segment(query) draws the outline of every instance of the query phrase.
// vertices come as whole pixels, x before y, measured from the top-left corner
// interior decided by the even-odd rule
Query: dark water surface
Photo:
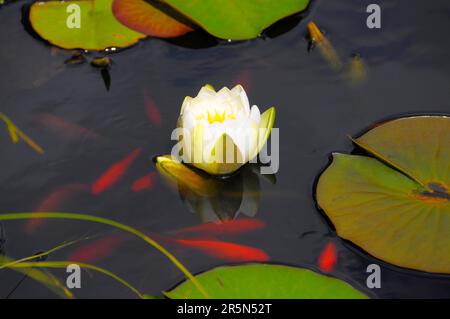
[[[250,102],[264,110],[273,105],[277,107],[276,126],[280,128],[280,168],[275,186],[261,178],[260,206],[255,217],[267,223],[265,228],[239,237],[222,237],[225,240],[264,249],[270,256],[270,261],[317,269],[317,260],[325,244],[331,240],[337,245],[339,260],[331,274],[379,298],[450,297],[450,277],[414,272],[383,263],[340,239],[316,207],[313,198],[315,180],[328,163],[332,151],[350,152],[353,148],[346,135],[356,135],[377,121],[406,114],[450,111],[450,45],[447,34],[450,27],[450,3],[446,1],[376,1],[382,6],[382,29],[373,31],[366,27],[366,6],[374,1],[327,0],[314,2],[305,18],[291,30],[276,37],[195,49],[155,39],[148,39],[131,48],[112,55],[111,89],[106,91],[100,71],[88,65],[64,65],[68,53],[51,51],[51,47],[26,32],[21,21],[23,0],[0,8],[0,110],[44,148],[45,156],[37,154],[23,143],[13,145],[4,126],[0,125],[0,209],[1,213],[34,211],[48,194],[67,184],[91,184],[112,164],[142,145],[143,152],[120,182],[112,189],[98,196],[83,193],[60,206],[61,211],[96,215],[120,221],[152,234],[159,234],[199,224],[202,220],[180,200],[180,196],[157,179],[153,189],[139,193],[131,192],[131,184],[138,178],[155,170],[151,157],[169,152],[173,144],[170,138],[183,98],[195,94],[204,83],[211,83],[217,88],[233,84],[240,78],[246,79]],[[141,241],[131,238],[122,242],[110,253],[94,263],[114,272],[147,294],[158,294],[182,280],[183,276],[164,256]],[[25,231],[26,221],[3,222],[6,242],[4,248],[9,256],[19,258],[52,248],[64,241],[92,234],[111,236],[119,233],[109,228],[86,222],[54,220],[46,221],[31,234]],[[345,62],[352,52],[361,54],[368,67],[368,80],[357,88],[349,85],[342,73],[334,72],[316,50],[308,52],[304,37],[307,22],[313,20],[323,29]],[[97,273],[82,276],[82,288],[75,291],[76,297],[135,297],[131,292],[111,279]],[[178,247],[167,242],[166,246],[193,272],[197,273],[229,262],[207,256],[192,249]],[[96,132],[101,138],[72,138],[70,132],[56,133],[35,119],[44,113],[56,115]],[[27,278],[9,298],[54,297],[53,292]],[[10,270],[0,271],[0,297],[6,297],[23,276]],[[371,290],[366,287],[366,267],[373,262],[382,267],[382,288]],[[144,94],[152,97],[161,113],[162,126],[153,125],[145,115]],[[49,260],[66,260],[78,246],[73,246],[51,254]],[[65,279],[65,271],[55,270],[58,276]]]

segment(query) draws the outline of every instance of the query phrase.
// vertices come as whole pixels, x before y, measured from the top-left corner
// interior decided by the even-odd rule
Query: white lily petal
[[[208,97],[213,96],[217,93],[209,86],[203,86],[200,90],[197,96],[198,97]]]
[[[241,92],[245,91],[244,90],[242,86],[243,85],[238,84],[234,86],[231,90],[232,93],[236,96],[240,96]]]
[[[226,87],[217,92],[209,86],[203,87],[195,98],[187,97],[183,103],[178,125],[190,132],[191,141],[183,141],[190,154],[203,154],[202,158],[189,163],[212,174],[227,174],[234,171],[257,155],[258,149],[258,140],[259,128],[264,120],[259,109],[256,105],[251,107],[245,91],[241,85],[237,85],[231,90]],[[233,163],[222,163],[214,160],[212,154],[216,152],[217,147],[223,152],[220,148],[224,140],[232,145],[232,154],[239,155],[239,160],[232,156]],[[185,161],[192,160],[193,155],[183,156]],[[225,144],[225,151],[227,151],[228,144]]]
[[[231,91],[228,87],[224,87],[217,92],[218,95],[229,96],[231,95]]]
[[[197,121],[192,113],[188,112],[182,116],[182,127],[188,130],[190,130],[194,128],[196,126],[197,122]]]
[[[248,97],[245,91],[241,85],[239,84],[235,86],[231,91],[235,96],[239,98],[242,106],[243,106],[243,110],[247,116],[249,116],[248,115],[250,111],[250,105]]]
[[[261,121],[261,114],[259,108],[255,105],[253,105],[250,112],[250,119],[251,119],[256,122],[258,127]]]
[[[182,104],[181,111],[180,109],[180,114],[183,114],[185,110],[189,109],[189,106],[192,100],[193,99],[189,96],[186,96]]]

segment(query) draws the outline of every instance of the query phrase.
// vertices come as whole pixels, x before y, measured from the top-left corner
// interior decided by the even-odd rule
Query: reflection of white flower
[[[202,222],[208,222],[222,220],[235,219],[241,214],[251,217],[255,217],[259,208],[260,196],[260,188],[259,175],[244,167],[237,175],[225,180],[216,179],[210,186],[211,194],[208,196],[200,196],[195,192],[184,185],[178,184],[180,195],[184,202],[191,212],[197,213]]]
[[[250,107],[249,101],[243,88],[239,84],[230,90],[226,87],[216,92],[211,86],[205,85],[195,98],[186,97],[182,106],[178,123],[179,127],[183,129],[183,138],[181,142],[183,160],[211,174],[228,174],[234,172],[244,164],[254,159],[264,145],[270,133],[274,119],[275,109],[271,108],[262,115],[256,105]]]
[[[258,211],[260,200],[260,180],[257,167],[250,165],[245,167],[236,174],[225,179],[220,178],[216,178],[189,167],[180,162],[174,157],[170,155],[157,156],[155,160],[157,170],[165,182],[170,186],[178,191],[182,200],[191,211],[197,213],[203,222],[232,219],[237,217],[240,214],[244,214],[250,217],[254,217]],[[275,184],[273,177],[268,179]]]

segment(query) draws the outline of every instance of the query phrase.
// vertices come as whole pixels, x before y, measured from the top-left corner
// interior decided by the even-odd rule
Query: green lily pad
[[[112,12],[112,0],[81,0],[79,1],[57,1],[37,2],[33,3],[30,9],[29,17],[31,25],[38,35],[52,44],[65,49],[103,50],[111,47],[122,48],[130,46],[147,36],[128,28],[117,21]],[[78,24],[77,16],[78,10],[80,19]]]
[[[191,31],[192,31],[192,28],[175,19],[153,5],[143,0],[113,0],[113,12],[116,18],[124,25],[134,30],[150,36],[165,38],[170,38],[179,36]]]
[[[317,187],[317,202],[333,223],[339,236],[351,241],[372,255],[387,262],[403,267],[434,273],[450,273],[450,118],[442,116],[417,116],[390,121],[374,128],[353,141],[375,157],[339,154],[333,154],[333,161],[320,177]]]
[[[338,279],[316,273],[307,269],[291,267],[290,266],[266,264],[249,264],[247,265],[219,267],[196,276],[196,278],[212,299],[220,299],[340,299],[364,299],[368,297],[347,283]],[[174,289],[165,293],[169,298],[176,299],[198,299],[205,298],[201,294],[190,281],[185,281]]]
[[[165,2],[198,24],[211,34],[222,39],[242,40],[254,38],[258,36],[263,30],[279,20],[292,14],[300,12],[306,9],[311,0],[216,0],[212,1],[196,0],[165,0]]]

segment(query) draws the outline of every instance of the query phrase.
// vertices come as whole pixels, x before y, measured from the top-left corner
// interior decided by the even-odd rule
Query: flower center
[[[236,119],[236,117],[234,113],[228,113],[225,111],[221,112],[217,111],[211,111],[213,112],[207,111],[207,113],[199,116],[198,119],[207,119],[210,124],[212,124],[216,122],[221,123],[225,121],[227,119]]]

